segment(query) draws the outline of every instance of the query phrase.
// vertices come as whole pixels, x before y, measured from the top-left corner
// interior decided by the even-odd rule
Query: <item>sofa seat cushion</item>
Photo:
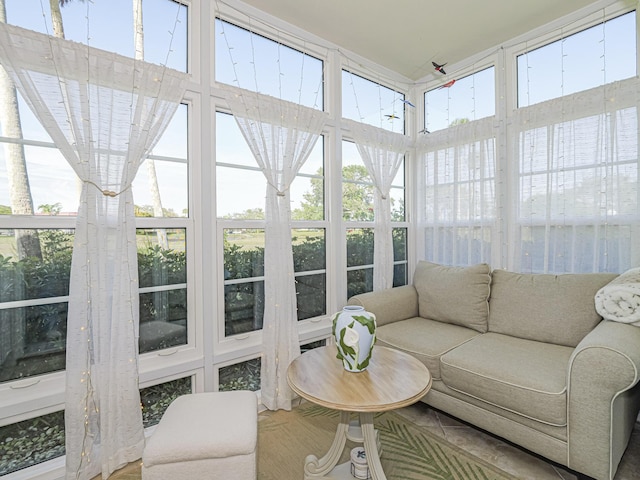
[[[555,426],[564,426],[567,422],[567,372],[569,359],[574,349],[569,347],[544,343],[492,333],[488,333],[476,337],[442,356],[440,370],[442,380],[449,388],[529,418]]]
[[[488,330],[489,300],[491,278],[489,264],[479,264],[467,267],[444,266],[424,261],[420,261],[416,267],[413,283],[418,294],[419,314],[421,317],[471,328],[483,334]]]
[[[596,310],[594,298],[598,290],[615,278],[617,274],[603,273],[573,274],[554,275],[550,274],[525,274],[494,270],[492,274],[491,294],[490,298],[489,331],[537,341],[575,347],[602,319]]]
[[[445,353],[479,335],[476,331],[467,328],[418,317],[408,319],[381,326],[376,329],[377,345],[388,346],[409,353],[422,362],[429,370],[434,380],[440,380],[440,357]],[[375,346],[373,355],[375,356]]]

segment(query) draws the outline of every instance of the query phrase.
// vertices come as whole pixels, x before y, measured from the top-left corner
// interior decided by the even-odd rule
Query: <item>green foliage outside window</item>
[[[190,376],[148,387],[140,390],[141,403],[143,419],[143,424],[145,428],[157,424],[160,420],[166,409],[172,401],[179,397],[179,396],[192,393],[192,380]]]
[[[64,412],[60,411],[1,427],[0,428],[0,476],[64,455],[65,449]]]

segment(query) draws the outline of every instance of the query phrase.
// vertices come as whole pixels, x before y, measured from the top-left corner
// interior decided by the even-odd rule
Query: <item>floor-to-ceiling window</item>
[[[578,19],[542,38],[534,37],[488,53],[486,57],[458,72],[451,68],[424,93],[424,125],[416,144],[420,162],[419,190],[420,256],[431,261],[459,265],[487,262],[495,267],[537,273],[623,271],[637,264],[640,257],[636,240],[640,223],[638,195],[637,81],[636,72],[636,14],[620,6]]]
[[[0,402],[0,452],[0,476],[64,455],[64,406],[67,309],[75,223],[82,184],[57,147],[2,71],[0,78],[3,99],[0,120]],[[186,99],[172,120],[166,134],[140,168],[133,186],[136,216],[140,296],[140,363],[145,379],[140,381],[145,426],[157,423],[166,404],[177,395],[192,390],[190,372],[169,375],[160,367],[159,357],[194,342],[192,262],[193,229],[189,209],[189,131],[190,101]],[[133,43],[134,25],[132,3],[69,2],[59,8],[64,31],[56,34],[71,40],[132,57],[136,55]],[[171,0],[144,0],[143,5],[144,49],[138,52],[138,58],[187,71],[188,6]],[[26,0],[22,2],[2,2],[9,23],[45,33],[53,33],[52,13],[47,2]],[[127,36],[113,35],[113,31],[132,32]]]
[[[581,272],[604,271],[620,272],[637,264],[640,253],[636,247],[640,216],[638,197],[638,108],[636,66],[636,12],[605,19],[577,32],[561,33],[557,40],[541,45],[528,46],[516,56],[517,74],[517,108],[511,133],[514,149],[513,160],[518,162],[517,175],[512,185],[514,200],[511,263],[515,269],[536,272]]]
[[[491,263],[493,246],[497,241],[496,188],[496,164],[497,160],[495,118],[495,68],[490,66],[460,77],[443,77],[439,85],[424,94],[424,123],[418,137],[418,154],[421,159],[419,180],[420,204],[419,214],[423,227],[424,259],[434,262],[457,265],[464,265],[483,262]]]
[[[257,391],[260,387],[260,336],[263,323],[265,296],[264,258],[265,250],[265,200],[268,184],[265,176],[233,116],[221,106],[215,114],[216,150],[216,191],[215,206],[218,268],[216,272],[218,279],[217,306],[220,320],[215,327],[217,356],[225,360],[216,363],[219,389],[226,390],[246,387]],[[318,110],[324,109],[324,61],[284,43],[277,33],[266,27],[243,28],[225,20],[215,19],[215,69],[217,82]],[[297,174],[289,190],[291,201],[291,231],[298,320],[302,331],[304,324],[315,323],[327,314],[327,232],[330,227],[325,206],[325,139],[322,135]]]
[[[342,219],[344,223],[346,244],[347,297],[373,290],[374,254],[374,181],[352,139],[345,139],[342,143],[341,157],[342,161]],[[342,117],[401,134],[405,133],[405,112],[415,107],[397,87],[393,88],[374,81],[347,69],[342,69]],[[391,219],[393,226],[394,286],[407,285],[407,227],[405,211],[405,172],[404,160],[394,179],[390,190],[391,200]],[[349,137],[349,132],[345,132],[345,137]]]

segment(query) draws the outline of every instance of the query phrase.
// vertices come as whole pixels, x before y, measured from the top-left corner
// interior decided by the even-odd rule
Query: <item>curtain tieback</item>
[[[130,188],[131,188],[131,185],[130,185],[124,189],[119,192],[111,191],[113,190],[103,189],[101,186],[94,182],[90,180],[83,180],[83,182],[94,186],[105,196],[111,197],[113,198],[118,196],[123,193]]]

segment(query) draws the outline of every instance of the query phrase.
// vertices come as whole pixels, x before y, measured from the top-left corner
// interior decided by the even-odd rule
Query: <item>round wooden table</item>
[[[373,423],[374,413],[391,410],[409,405],[421,399],[430,389],[432,382],[431,374],[423,364],[409,354],[383,346],[375,346],[369,367],[363,372],[348,372],[343,368],[341,360],[336,358],[337,348],[332,345],[311,350],[296,358],[288,367],[288,382],[293,391],[305,399],[319,405],[341,411],[341,417],[332,446],[322,458],[310,454],[305,461],[305,480],[321,478],[330,479],[353,479],[350,470],[350,462],[336,467],[347,440],[363,443],[372,480],[386,480],[380,460],[379,446]],[[349,424],[352,412],[359,413],[359,425]]]

